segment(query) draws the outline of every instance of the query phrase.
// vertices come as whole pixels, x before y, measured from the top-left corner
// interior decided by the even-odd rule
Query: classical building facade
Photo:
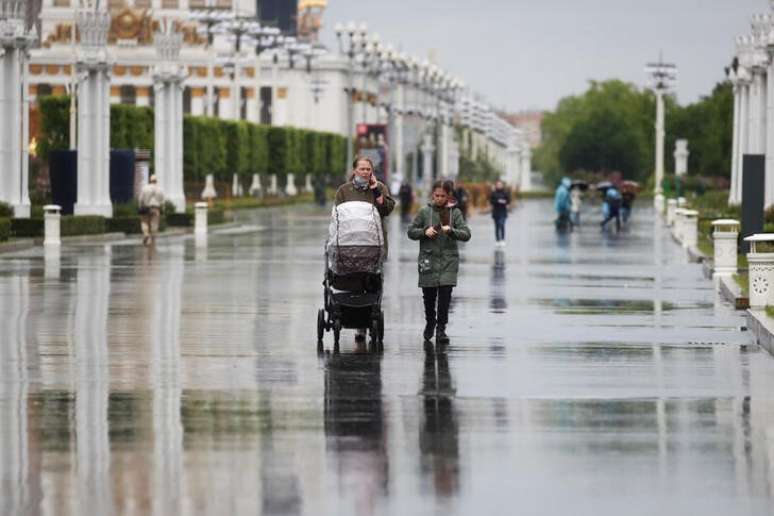
[[[235,44],[234,34],[212,34],[203,23],[192,16],[194,12],[228,13],[245,19],[272,15],[267,12],[257,14],[255,0],[110,0],[109,11],[111,20],[107,43],[111,57],[109,99],[111,103],[154,106],[154,69],[159,63],[153,40],[162,23],[171,24],[184,38],[178,61],[187,74],[183,82],[183,113],[187,114],[306,128],[346,135],[354,134],[358,124],[386,124],[389,128],[393,170],[400,177],[407,177],[419,182],[423,148],[427,132],[434,132],[435,176],[452,176],[456,175],[459,146],[451,126],[453,122],[473,132],[477,146],[483,146],[509,181],[520,184],[527,146],[524,132],[515,128],[494,112],[488,104],[471,93],[459,93],[456,103],[447,106],[418,84],[392,81],[338,53],[315,46],[322,23],[326,0],[302,0],[295,5],[298,10],[298,37],[308,43],[305,51],[297,45],[256,49],[255,40],[244,38],[241,45]],[[73,0],[43,0],[39,18],[41,45],[32,51],[29,67],[29,98],[33,105],[38,96],[69,93],[75,81],[76,46],[72,26],[78,9]],[[434,118],[416,105],[433,106]],[[354,104],[354,117],[349,117],[349,102]]]

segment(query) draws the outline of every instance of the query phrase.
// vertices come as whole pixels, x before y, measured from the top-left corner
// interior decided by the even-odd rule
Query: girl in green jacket
[[[453,194],[451,188],[442,181],[437,181],[433,186],[431,203],[420,210],[408,229],[408,237],[412,240],[420,240],[420,247],[418,261],[419,285],[423,293],[426,323],[423,335],[426,341],[431,340],[435,332],[436,344],[447,344],[449,340],[445,332],[453,287],[456,286],[459,263],[458,241],[470,241],[471,233],[459,208],[446,206]]]

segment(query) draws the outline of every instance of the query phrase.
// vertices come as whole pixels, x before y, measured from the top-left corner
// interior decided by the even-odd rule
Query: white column
[[[737,194],[741,203],[743,178],[743,158],[744,154],[748,153],[749,101],[749,82],[743,79],[739,82],[741,90],[739,125],[739,146],[737,168],[738,168],[737,177]]]
[[[398,84],[396,91],[396,101],[397,109],[394,110],[394,135],[395,141],[390,143],[394,149],[395,170],[398,177],[403,181],[406,179],[404,172],[404,134],[405,92],[403,84]]]
[[[111,17],[106,11],[80,11],[78,17],[78,26],[81,36],[77,66],[82,79],[78,90],[78,182],[77,201],[74,207],[75,215],[99,215],[112,217],[112,208],[109,191],[109,166],[110,108],[109,102],[110,84],[109,76],[111,65],[108,58],[106,42]]]
[[[13,206],[15,217],[30,217],[30,204],[28,190],[28,140],[29,136],[27,51],[37,38],[34,29],[28,31],[25,27],[25,2],[2,0],[0,4],[0,162],[3,166],[3,171],[0,175],[0,200]]]
[[[734,101],[733,120],[733,128],[730,185],[729,204],[736,205],[740,203],[741,199],[740,192],[738,188],[739,162],[739,137],[741,106],[741,97],[740,86],[735,76],[732,78],[733,86]],[[774,116],[769,116],[768,121],[774,121]],[[769,135],[774,136],[774,131],[769,131]],[[774,99],[774,95],[769,95],[769,99]]]
[[[663,209],[663,191],[662,186],[664,175],[664,139],[665,135],[664,112],[664,92],[660,90],[656,90],[656,99],[657,109],[655,131],[656,131],[655,172],[655,202],[658,210]]]
[[[448,125],[442,121],[441,122],[439,143],[440,147],[439,151],[440,161],[440,177],[447,178],[449,177],[449,149],[448,140],[449,136]]]
[[[521,179],[522,177],[521,191],[527,192],[532,190],[531,181],[531,150],[527,141],[525,140],[523,144],[521,155]]]
[[[435,150],[435,147],[432,142],[432,135],[426,132],[423,137],[423,143],[421,149],[423,157],[423,182],[425,190],[425,193],[429,194],[433,183],[433,154]]]
[[[182,137],[183,83],[186,77],[185,68],[177,63],[183,42],[181,33],[165,32],[155,34],[155,42],[159,63],[154,69],[153,74],[156,96],[155,121],[155,143],[154,147],[155,169],[159,184],[167,199],[173,203],[177,212],[184,212],[186,207],[183,185],[182,149],[183,145]]]
[[[760,103],[761,99],[760,92],[760,75],[756,68],[752,68],[752,79],[749,86],[749,97],[748,126],[749,130],[748,135],[748,151],[754,155],[760,152],[759,140],[760,132],[760,116],[761,108]]]
[[[766,208],[774,205],[774,59],[770,58],[768,64],[766,82],[766,115],[764,131],[762,140],[763,144],[762,152],[765,152],[766,157],[765,172],[765,191],[764,204]],[[734,144],[739,144],[734,140]]]

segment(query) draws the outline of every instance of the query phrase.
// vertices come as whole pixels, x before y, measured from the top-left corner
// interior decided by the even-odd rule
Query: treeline
[[[655,113],[656,99],[652,92],[618,80],[601,82],[592,81],[588,90],[582,95],[566,97],[560,101],[555,111],[545,114],[542,127],[543,142],[534,155],[534,167],[544,173],[547,185],[554,184],[564,175],[600,175],[619,170],[624,177],[646,183],[651,180],[654,169]],[[674,171],[673,149],[676,139],[688,139],[690,153],[688,171],[689,175],[706,177],[729,176],[731,155],[733,96],[730,83],[724,82],[717,85],[711,94],[690,105],[680,107],[671,96],[666,99],[666,124],[665,165],[667,174]]]
[[[207,174],[214,174],[217,181],[230,181],[233,173],[246,177],[256,174],[277,174],[282,185],[286,173],[328,175],[340,175],[346,168],[346,138],[335,134],[287,127],[270,127],[242,121],[233,121],[204,117],[185,116],[183,130],[183,163],[185,181],[202,181]],[[139,148],[153,150],[154,140],[154,116],[152,108],[123,105],[111,105],[111,149],[132,149]],[[42,97],[39,101],[41,135],[39,140],[38,155],[45,160],[49,151],[69,148],[69,96]]]

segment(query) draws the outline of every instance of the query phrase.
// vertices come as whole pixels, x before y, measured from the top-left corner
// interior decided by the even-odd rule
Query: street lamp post
[[[337,24],[335,30],[339,46],[340,53],[347,56],[348,62],[348,85],[346,91],[348,96],[347,111],[347,127],[346,131],[347,139],[347,162],[345,166],[345,178],[348,174],[350,165],[353,159],[353,142],[354,116],[354,66],[356,58],[364,49],[366,44],[367,30],[367,26],[364,22],[358,26],[354,22],[350,22],[345,26],[342,24]]]
[[[677,69],[674,64],[664,63],[661,58],[658,63],[648,63],[645,70],[650,74],[651,86],[656,96],[656,121],[655,128],[656,132],[655,151],[655,196],[654,201],[657,212],[661,213],[664,208],[663,184],[664,174],[664,147],[665,131],[664,96],[673,89],[677,76]]]
[[[195,9],[191,11],[190,18],[202,26],[207,39],[207,50],[211,52],[214,42],[214,37],[217,32],[217,27],[224,22],[233,18],[233,14],[227,10],[219,6],[217,0],[205,0],[205,4],[203,8]],[[207,83],[207,98],[206,115],[213,116],[213,107],[214,103],[212,79]],[[213,78],[213,65],[211,59],[207,69],[208,77]]]

